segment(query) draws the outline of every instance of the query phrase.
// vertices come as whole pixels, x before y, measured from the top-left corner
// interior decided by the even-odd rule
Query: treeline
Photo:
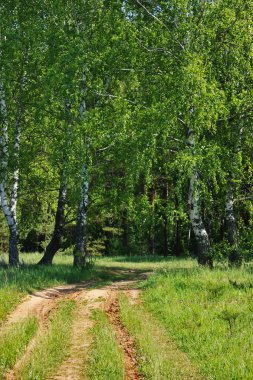
[[[73,247],[74,264],[78,266],[86,265],[87,252],[97,251],[106,253],[178,255],[191,254],[197,256],[199,264],[212,266],[215,258],[227,258],[231,264],[240,265],[244,257],[250,258],[253,243],[252,224],[253,86],[253,2],[248,0],[175,0],[169,1],[120,0],[7,1],[0,5],[1,32],[0,49],[0,189],[2,212],[1,239],[2,249],[6,250],[6,228],[8,227],[9,264],[19,264],[19,241],[23,247],[36,246],[39,240],[45,249],[40,264],[51,264],[55,254],[60,248]]]

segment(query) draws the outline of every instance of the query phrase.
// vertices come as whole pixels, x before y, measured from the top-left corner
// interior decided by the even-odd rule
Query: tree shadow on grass
[[[17,288],[22,291],[30,293],[36,290],[41,290],[50,287],[59,285],[70,284],[93,281],[97,283],[97,285],[101,286],[112,282],[124,280],[141,280],[142,279],[143,270],[136,269],[136,270],[117,267],[110,268],[98,267],[94,266],[93,268],[85,269],[74,268],[72,265],[62,265],[56,264],[52,266],[45,266],[29,265],[21,266],[17,268],[5,267],[0,267],[0,288],[13,287]]]

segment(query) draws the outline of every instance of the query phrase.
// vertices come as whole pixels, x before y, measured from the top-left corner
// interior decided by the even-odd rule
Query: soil
[[[99,288],[99,283],[94,281],[80,283],[72,285],[60,286],[33,293],[26,297],[23,301],[9,317],[7,321],[7,325],[20,321],[29,316],[34,316],[38,318],[39,324],[39,328],[36,335],[29,344],[23,356],[18,360],[13,369],[6,374],[5,380],[15,380],[21,369],[28,360],[41,334],[45,333],[47,329],[50,315],[56,307],[59,299],[73,299],[77,301],[77,308],[72,328],[70,349],[63,363],[48,380],[86,380],[84,370],[90,347],[92,343],[92,338],[90,331],[93,322],[91,316],[93,310],[98,309],[105,310],[112,326],[124,356],[125,374],[125,380],[142,380],[138,368],[138,357],[135,342],[121,322],[119,309],[118,294],[123,291],[128,297],[131,304],[139,304],[139,296],[140,290],[136,287],[139,281],[146,278],[147,274],[130,271],[128,280],[117,281],[110,285]],[[195,374],[191,378],[200,379]]]
[[[93,310],[100,308],[106,310],[115,329],[116,337],[118,338],[124,353],[125,371],[126,375],[124,380],[135,380],[140,379],[137,368],[137,363],[133,341],[124,328],[120,323],[117,299],[118,292],[123,290],[132,293],[132,297],[135,298],[138,291],[134,288],[139,279],[145,278],[145,274],[136,274],[137,279],[132,280],[122,280],[101,288],[90,289],[98,283],[94,282],[85,282],[72,285],[60,286],[33,293],[27,296],[10,315],[6,324],[9,325],[31,316],[37,317],[39,322],[39,331],[29,344],[23,356],[18,360],[13,369],[6,374],[5,380],[15,380],[17,374],[28,359],[35,346],[40,334],[45,333],[47,328],[50,315],[57,306],[58,299],[73,299],[77,301],[77,309],[72,329],[71,342],[71,347],[65,360],[54,375],[47,380],[84,380],[85,376],[83,372],[84,364],[84,359],[87,355],[90,346],[92,342],[92,338],[89,333],[92,323],[91,315]],[[135,277],[131,270],[131,277]]]
[[[125,380],[140,380],[141,378],[139,374],[138,368],[137,355],[135,346],[135,342],[126,329],[122,324],[120,317],[119,306],[117,295],[115,291],[111,291],[107,299],[106,311],[110,321],[115,331],[117,339],[124,353],[125,376]]]

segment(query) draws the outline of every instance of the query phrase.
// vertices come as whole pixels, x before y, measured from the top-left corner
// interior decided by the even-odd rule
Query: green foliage
[[[189,225],[188,185],[193,169],[197,171],[201,213],[211,241],[220,244],[224,236],[225,195],[231,181],[234,199],[246,198],[241,205],[235,202],[235,215],[240,234],[245,240],[245,256],[250,255],[249,238],[245,232],[248,223],[252,223],[252,77],[252,34],[253,6],[249,0],[200,2],[192,1],[172,1],[170,7],[166,2],[100,1],[74,1],[26,4],[23,0],[16,4],[6,2],[0,9],[3,33],[0,48],[1,61],[0,80],[6,95],[9,141],[8,145],[7,192],[10,196],[12,179],[15,168],[20,168],[18,208],[18,224],[22,240],[31,229],[45,232],[48,237],[52,231],[57,203],[57,194],[63,172],[66,178],[68,194],[66,209],[66,222],[73,223],[80,200],[82,164],[88,165],[89,182],[88,235],[91,242],[111,242],[105,248],[106,254],[119,252],[141,254],[149,253],[162,255],[196,253],[188,237]],[[20,115],[22,130],[20,153],[17,160],[13,146],[17,115]],[[8,250],[8,231],[0,225],[0,249]],[[193,130],[196,140],[194,153],[187,144],[187,129]],[[212,256],[228,255],[228,248],[214,245]],[[85,117],[80,116],[80,104],[85,101]],[[92,253],[102,252],[102,248],[92,243]],[[249,222],[245,216],[246,212],[250,214]]]

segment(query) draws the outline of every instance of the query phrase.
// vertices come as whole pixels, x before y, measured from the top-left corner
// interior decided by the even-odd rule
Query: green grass
[[[146,284],[143,298],[145,306],[162,322],[169,334],[183,351],[187,352],[192,359],[198,363],[205,378],[219,380],[229,379],[234,380],[249,380],[253,378],[253,338],[252,334],[253,320],[253,286],[252,269],[216,270],[212,271],[200,268],[178,269],[172,269],[168,266],[165,270],[151,277]]]
[[[126,296],[122,295],[120,298],[120,314],[123,323],[129,332],[134,338],[137,346],[138,362],[141,375],[146,379],[153,380],[165,380],[170,379],[177,380],[200,379],[196,370],[185,354],[179,351],[175,344],[170,341],[165,329],[153,316],[144,309],[142,305],[131,305]]]
[[[99,258],[93,268],[83,270],[74,268],[72,264],[73,260],[72,256],[59,253],[55,256],[54,266],[38,266],[34,265],[41,259],[41,254],[35,253],[31,254],[20,254],[21,262],[27,263],[19,268],[0,267],[0,323],[4,321],[9,313],[13,310],[22,297],[28,293],[38,290],[44,289],[51,286],[55,286],[63,284],[69,284],[82,281],[97,280],[101,284],[130,277],[129,270],[134,269],[140,272],[161,267],[165,265],[165,261],[160,258],[148,257],[144,258],[144,262],[140,261],[140,257],[125,258],[120,256],[111,258]]]
[[[93,279],[97,279],[101,281],[109,280],[110,276],[101,270],[93,269],[82,270],[72,267],[72,259],[70,256],[58,255],[55,259],[55,265],[51,266],[38,266],[34,265],[39,259],[42,256],[38,254],[21,254],[21,260],[26,262],[27,264],[18,268],[0,267],[0,324],[5,320],[7,316],[15,307],[25,295],[34,291],[44,289],[51,286],[56,286],[62,284],[68,284]]]
[[[0,326],[2,321],[3,322],[9,312],[14,309],[14,308],[21,300],[25,294],[25,292],[21,291],[16,288],[0,288]]]
[[[93,315],[95,324],[92,329],[92,333],[94,340],[89,356],[87,368],[85,368],[85,373],[89,380],[124,380],[124,372],[123,355],[119,346],[116,340],[115,334],[112,328],[106,315],[103,311],[95,311]]]
[[[4,331],[0,333],[0,348],[1,346],[0,355],[0,379],[4,379],[4,374],[7,370],[12,369],[17,360],[21,357],[24,352],[27,345],[37,330],[38,326],[37,320],[34,318],[29,318],[22,322],[13,324],[9,326]]]
[[[65,301],[59,301],[58,308],[54,313],[47,333],[40,336],[37,342],[36,346],[29,359],[29,361],[21,371],[17,378],[21,380],[44,380],[57,371],[57,369],[64,359],[68,351],[70,340],[71,328],[74,315],[74,311],[76,306],[75,302],[71,300],[67,300]]]
[[[235,269],[217,268],[212,271],[202,268],[198,268],[194,260],[179,260],[170,258],[166,260],[155,257],[118,257],[98,259],[94,268],[86,270],[77,269],[72,267],[72,257],[60,254],[56,256],[55,263],[52,267],[38,267],[33,265],[41,257],[37,254],[20,255],[29,264],[18,269],[0,268],[0,324],[25,294],[33,291],[51,286],[88,280],[97,280],[93,287],[98,287],[107,282],[136,277],[136,273],[146,271],[157,270],[156,274],[151,276],[147,282],[143,283],[143,300],[144,308],[160,321],[160,325],[176,344],[180,350],[187,353],[193,363],[197,363],[206,379],[222,380],[226,378],[233,380],[248,380],[253,378],[253,339],[252,335],[253,319],[253,275],[252,263],[241,269]],[[146,352],[147,362],[143,371],[152,371],[159,367],[163,368],[164,364],[156,364],[159,360],[153,350],[155,340],[150,339],[156,332],[143,341],[136,326],[148,325],[149,321],[145,316],[142,308],[135,308],[135,315],[128,315],[129,321],[129,328],[136,337],[141,352]],[[98,313],[95,318],[97,319],[97,330],[93,330],[101,339],[104,325],[104,342],[110,346],[101,354],[106,363],[109,358],[106,350],[110,352],[114,337],[107,320]],[[54,344],[50,340],[50,336],[46,336],[41,344],[43,349],[32,363],[39,362],[39,356],[48,355],[47,347]],[[104,343],[99,348],[99,341],[95,341],[94,350],[97,363],[99,359],[98,349],[103,351]],[[57,334],[57,327],[50,329],[50,334]],[[107,369],[112,371],[116,368],[114,363],[111,368],[108,363]],[[102,372],[98,372],[97,379],[103,378]],[[37,366],[30,363],[29,371]],[[147,331],[152,331],[151,324]],[[98,369],[103,364],[101,359]],[[107,339],[106,334],[112,337]],[[95,375],[90,379],[96,379]]]

